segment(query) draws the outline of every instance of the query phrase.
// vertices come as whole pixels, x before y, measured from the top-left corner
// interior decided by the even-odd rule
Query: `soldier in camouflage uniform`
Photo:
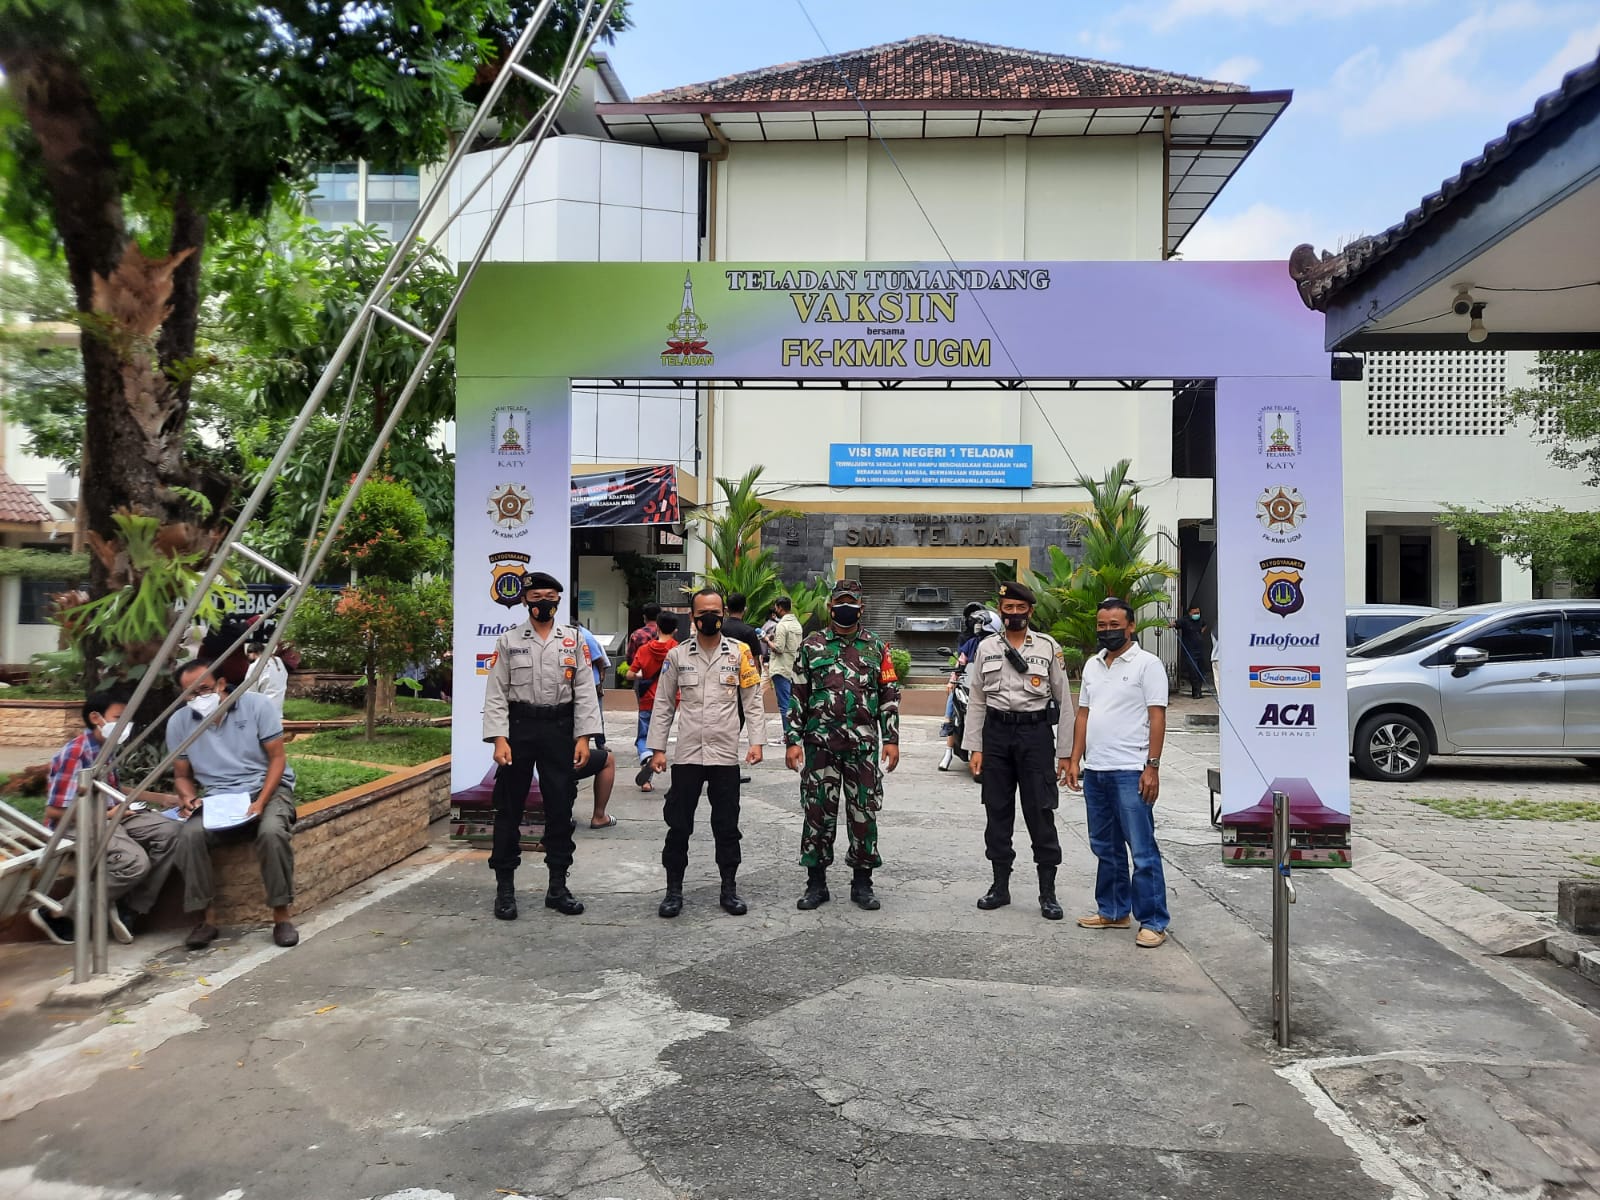
[[[832,861],[841,792],[845,801],[848,843],[847,862],[854,870],[850,899],[866,910],[881,907],[872,889],[872,870],[879,866],[876,815],[882,804],[882,778],[877,761],[880,736],[884,769],[892,772],[898,764],[898,679],[885,644],[860,626],[863,609],[860,583],[841,579],[834,587],[829,602],[831,626],[806,638],[795,656],[786,766],[800,772],[804,819],[800,863],[808,869],[807,889],[796,905],[801,910],[813,910],[830,899],[825,874]]]

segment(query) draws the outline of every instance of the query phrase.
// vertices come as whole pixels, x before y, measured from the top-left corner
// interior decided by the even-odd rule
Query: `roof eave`
[[[1044,98],[1007,98],[845,99],[773,101],[728,100],[662,101],[596,104],[595,110],[598,116],[696,114],[719,112],[754,112],[849,111],[863,109],[872,111],[1023,110],[1104,108],[1121,107],[1164,107],[1257,104],[1288,104],[1292,97],[1290,89],[1259,92],[1242,91]]]

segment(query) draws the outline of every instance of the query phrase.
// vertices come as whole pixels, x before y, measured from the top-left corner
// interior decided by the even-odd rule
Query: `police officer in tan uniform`
[[[725,600],[717,590],[706,587],[692,597],[691,612],[695,633],[670,650],[660,671],[647,742],[654,772],[665,772],[668,735],[676,717],[677,745],[664,809],[667,832],[661,860],[667,874],[666,893],[657,911],[664,919],[678,916],[683,906],[683,883],[695,813],[702,788],[708,792],[717,864],[721,874],[720,906],[731,915],[744,915],[748,907],[737,894],[736,877],[741,858],[738,822],[740,777],[739,750],[741,707],[749,749],[744,761],[752,765],[761,762],[765,735],[760,671],[747,645],[721,633]]]
[[[1041,913],[1048,920],[1061,920],[1064,914],[1055,894],[1055,877],[1062,855],[1053,816],[1059,800],[1058,783],[1065,782],[1071,749],[1074,704],[1063,655],[1052,637],[1028,628],[1035,601],[1034,591],[1020,582],[1006,581],[999,590],[999,612],[1004,630],[980,643],[969,669],[969,705],[965,743],[972,748],[971,766],[979,777],[987,816],[985,844],[993,872],[993,885],[976,906],[987,911],[1010,904],[1009,879],[1015,857],[1012,840],[1018,792],[1037,867]]]
[[[590,754],[589,739],[604,732],[586,644],[578,628],[555,622],[563,585],[551,575],[535,571],[524,578],[522,595],[530,620],[500,636],[496,643],[483,706],[482,740],[493,742],[497,767],[493,797],[495,817],[491,865],[498,885],[493,915],[504,920],[517,919],[514,874],[520,864],[519,833],[529,786],[537,769],[545,819],[543,842],[550,877],[544,905],[568,916],[584,912],[584,906],[567,888],[567,874],[573,859],[572,810],[576,788],[574,772],[587,764]]]

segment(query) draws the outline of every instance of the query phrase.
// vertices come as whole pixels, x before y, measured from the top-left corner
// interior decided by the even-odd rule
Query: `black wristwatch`
[[[1145,766],[1151,768],[1160,768],[1160,759],[1155,757],[1147,758]]]

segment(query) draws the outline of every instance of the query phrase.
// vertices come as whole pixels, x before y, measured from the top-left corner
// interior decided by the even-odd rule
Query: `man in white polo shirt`
[[[1159,793],[1160,756],[1164,741],[1169,682],[1161,660],[1139,647],[1134,637],[1134,614],[1127,601],[1114,597],[1101,601],[1095,618],[1100,652],[1084,665],[1067,780],[1070,788],[1084,792],[1090,846],[1099,860],[1095,888],[1097,913],[1079,918],[1078,926],[1089,929],[1127,929],[1131,914],[1140,924],[1136,945],[1155,949],[1165,941],[1169,921],[1163,866],[1155,835],[1153,809]],[[1132,853],[1131,880],[1128,858]]]

